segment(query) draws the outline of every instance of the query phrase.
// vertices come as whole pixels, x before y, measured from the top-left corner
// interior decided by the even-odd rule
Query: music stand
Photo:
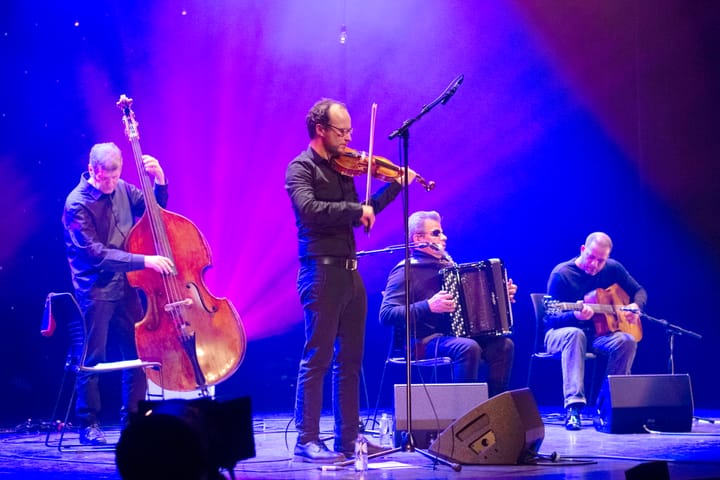
[[[406,416],[408,424],[404,444],[398,447],[379,452],[368,456],[368,460],[401,451],[417,452],[436,462],[444,464],[450,467],[455,471],[460,471],[462,467],[457,463],[453,463],[416,447],[412,433],[412,397],[411,330],[410,297],[409,287],[410,269],[409,212],[409,127],[439,104],[445,105],[455,93],[464,78],[462,74],[455,78],[440,96],[432,102],[422,107],[421,112],[416,116],[407,120],[396,130],[387,137],[391,140],[397,137],[401,140],[402,150],[400,163],[404,171],[403,207],[404,225],[404,247],[405,257],[404,272],[405,294],[405,320],[406,388]],[[343,466],[353,464],[354,459],[338,464]]]

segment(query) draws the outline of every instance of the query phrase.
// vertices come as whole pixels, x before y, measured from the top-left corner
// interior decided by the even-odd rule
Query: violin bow
[[[375,125],[377,112],[377,103],[373,103],[371,107],[370,126],[368,157],[368,168],[366,184],[366,193],[365,204],[369,206],[370,205],[370,195],[372,171],[374,138]],[[370,226],[365,226],[365,233],[369,236]]]

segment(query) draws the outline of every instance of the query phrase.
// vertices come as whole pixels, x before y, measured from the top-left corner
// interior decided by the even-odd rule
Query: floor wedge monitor
[[[474,406],[488,399],[488,388],[486,383],[445,383],[441,384],[413,384],[411,389],[412,405],[412,426],[414,445],[420,448],[427,448],[434,439],[450,424]],[[407,384],[396,384],[394,390],[396,429],[395,439],[399,446],[403,431],[407,431]]]
[[[473,408],[446,428],[431,445],[429,451],[444,459],[463,464],[523,464],[535,458],[544,438],[544,425],[541,419],[534,396],[530,390],[526,388],[502,393]]]
[[[598,431],[609,433],[645,433],[649,430],[668,432],[687,432],[691,430],[694,410],[690,376],[686,374],[668,375],[609,375],[604,383],[597,402],[597,414],[594,419],[595,427]]]

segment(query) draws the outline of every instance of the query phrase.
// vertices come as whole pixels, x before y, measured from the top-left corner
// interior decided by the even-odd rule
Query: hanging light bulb
[[[345,25],[342,25],[341,29],[340,30],[339,40],[340,44],[345,44],[347,40],[347,29]]]

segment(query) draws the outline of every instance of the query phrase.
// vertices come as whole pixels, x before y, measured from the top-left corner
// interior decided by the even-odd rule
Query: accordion
[[[507,284],[507,273],[502,260],[495,258],[473,263],[457,264],[440,270],[444,290],[451,294],[455,300],[456,310],[451,313],[451,327],[453,334],[458,337],[472,337],[508,335],[512,333],[513,321],[511,306]]]

